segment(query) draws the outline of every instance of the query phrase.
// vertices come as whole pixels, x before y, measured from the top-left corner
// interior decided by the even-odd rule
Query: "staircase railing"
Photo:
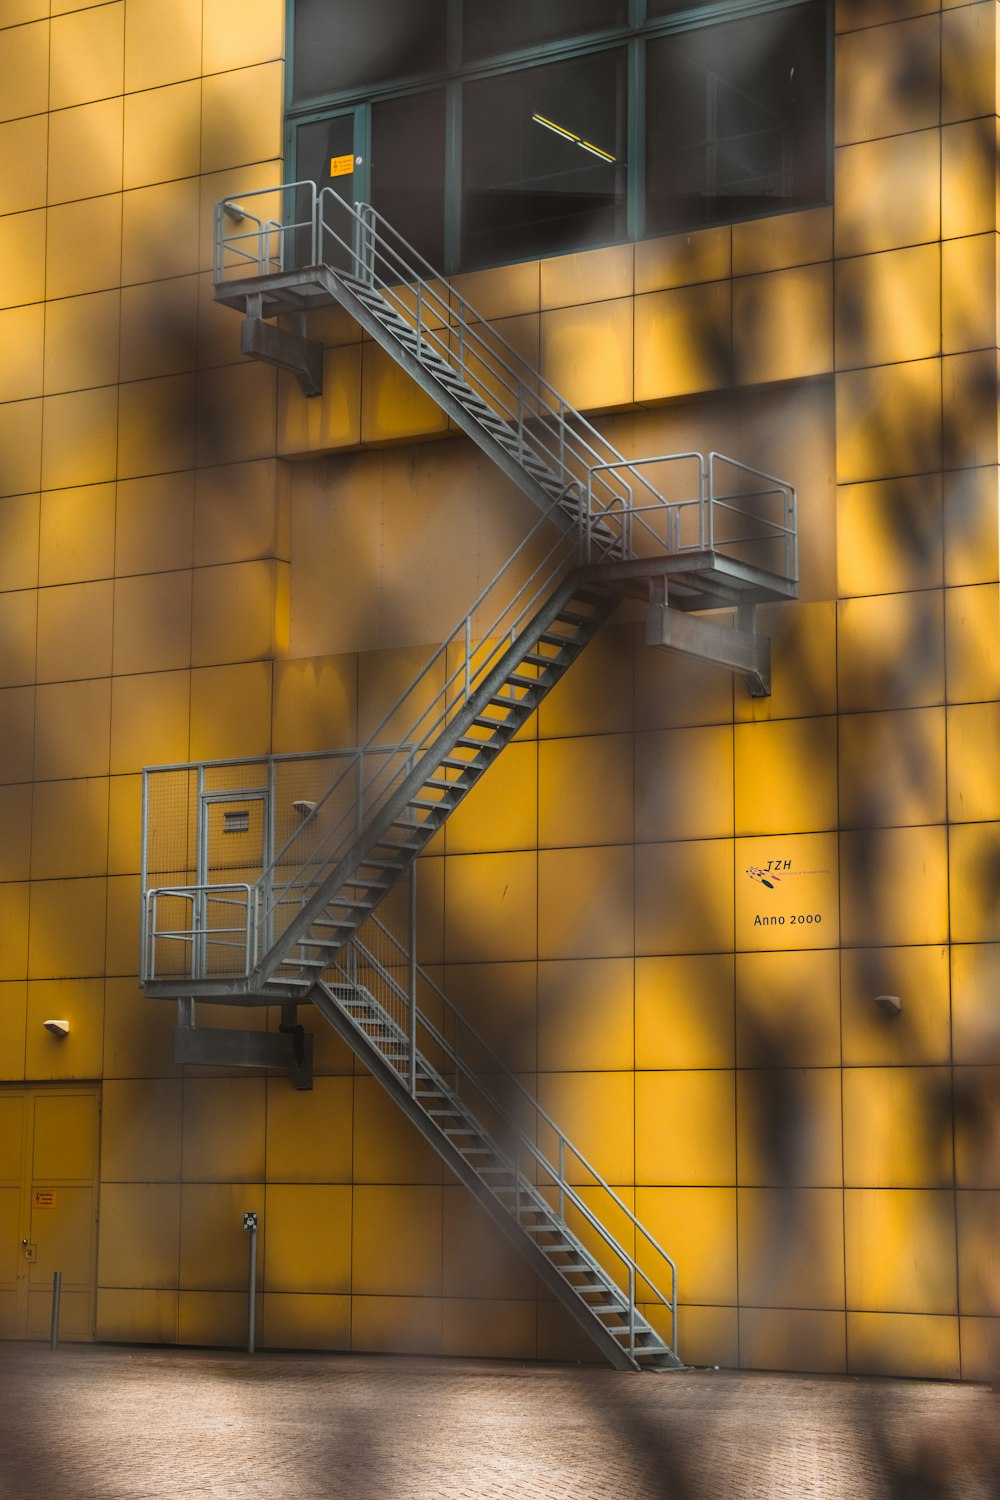
[[[224,287],[233,273],[249,287],[291,276],[299,290],[318,278],[330,301],[330,287],[372,293],[402,321],[426,369],[450,372],[503,422],[503,446],[542,470],[549,499],[537,521],[450,634],[384,716],[246,896],[245,922],[251,970],[259,967],[268,953],[460,710],[469,703],[523,628],[576,563],[698,549],[716,532],[712,486],[719,455],[677,454],[650,461],[627,461],[372,208],[350,205],[330,190],[305,182],[224,199],[216,208],[216,282]],[[783,539],[787,555],[789,526],[794,528],[794,491],[776,481],[764,492],[780,496],[782,520],[762,526],[762,536]],[[668,498],[648,478],[649,463],[670,480],[674,498]],[[748,493],[740,497],[740,519],[750,520]],[[758,484],[753,472],[730,460],[723,460]],[[239,936],[229,931],[229,954],[239,951]],[[257,198],[265,205],[256,215],[247,204]],[[733,496],[724,496],[718,504],[734,508]],[[384,754],[386,742],[401,748]],[[698,522],[689,536],[689,515]],[[193,955],[208,950],[192,943]]]
[[[426,972],[414,963],[410,944],[406,945],[375,916],[365,926],[365,942],[356,937],[341,950],[325,983],[328,992],[336,1001],[338,982],[369,992],[407,1043],[406,1055],[391,1059],[403,1087],[418,1098],[416,1079],[434,1073],[494,1143],[519,1187],[509,1208],[516,1218],[520,1209],[530,1209],[532,1192],[539,1193],[577,1235],[601,1247],[596,1259],[628,1298],[630,1321],[630,1354],[635,1350],[635,1318],[639,1303],[658,1305],[670,1314],[669,1344],[677,1348],[677,1265],[627,1205]],[[616,1217],[628,1224],[635,1243],[631,1253],[608,1228],[605,1220]],[[440,1014],[439,1024],[431,1020],[417,1000],[418,987]],[[657,1283],[663,1278],[670,1284],[668,1294]]]

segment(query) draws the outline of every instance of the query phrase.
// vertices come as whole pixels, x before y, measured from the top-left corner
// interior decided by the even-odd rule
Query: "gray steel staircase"
[[[754,693],[768,691],[766,645],[751,630],[754,606],[796,595],[795,496],[791,486],[715,453],[626,460],[375,213],[310,184],[295,184],[223,201],[216,209],[215,298],[244,312],[242,350],[294,372],[307,395],[321,391],[323,351],[304,331],[309,309],[340,304],[535,504],[540,517],[359,750],[345,755],[321,795],[295,801],[302,819],[258,872],[228,882],[197,875],[154,886],[143,859],[143,984],[148,992],[182,1001],[182,1059],[284,1066],[298,1086],[308,1086],[308,1060],[295,1026],[296,1005],[311,1002],[342,1035],[612,1362],[623,1368],[676,1368],[676,1271],[667,1255],[415,963],[413,862],[626,596],[649,600],[648,639],[743,670]],[[283,1006],[283,1046],[234,1045],[229,1034],[198,1043],[194,999]],[[406,942],[391,934],[375,912],[402,885],[410,892]],[[692,611],[736,607],[741,628],[706,634]],[[633,1249],[619,1243],[592,1204],[594,1196],[628,1220]],[[417,1003],[418,989],[429,995],[440,1026]],[[653,1265],[671,1279],[668,1297],[655,1286]],[[246,198],[270,199],[273,207],[252,213]]]
[[[340,954],[331,978],[317,982],[312,1001],[365,1064],[555,1295],[615,1367],[659,1371],[682,1367],[675,1350],[677,1315],[675,1264],[424,972],[412,967],[406,946],[376,920]],[[630,1251],[607,1229],[599,1213],[612,1209],[627,1222],[634,1245]],[[417,986],[423,989],[440,1019],[434,1023],[416,1003]],[[669,1279],[670,1293],[661,1293],[653,1277]],[[412,986],[398,976],[412,974]]]

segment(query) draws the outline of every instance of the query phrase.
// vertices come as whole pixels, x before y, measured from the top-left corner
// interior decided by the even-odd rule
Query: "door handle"
[[[25,1259],[31,1263],[36,1263],[37,1259],[37,1245],[33,1243],[29,1243],[28,1239],[22,1239],[22,1245],[24,1249]]]

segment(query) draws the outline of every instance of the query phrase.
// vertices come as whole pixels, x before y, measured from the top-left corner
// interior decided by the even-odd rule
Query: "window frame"
[[[467,83],[518,72],[533,66],[581,57],[622,46],[626,48],[627,126],[626,237],[579,247],[584,251],[664,237],[664,231],[646,231],[646,43],[665,36],[793,9],[811,0],[697,0],[669,15],[646,19],[646,0],[629,0],[628,20],[614,27],[509,51],[474,63],[461,62],[462,0],[440,0],[447,7],[446,69],[413,74],[384,83],[336,91],[299,100],[294,97],[295,16],[298,0],[286,0],[286,38],[284,144],[287,181],[298,180],[297,135],[299,126],[355,111],[356,153],[363,159],[356,175],[353,196],[356,201],[371,201],[371,111],[374,104],[442,87],[445,95],[444,262],[440,269],[447,275],[547,258],[551,252],[469,266],[461,265],[462,133],[462,94]],[[774,217],[832,203],[835,24],[833,0],[813,0],[825,4],[825,65],[826,83],[824,191],[814,204],[780,205],[737,217],[723,214],[668,233],[694,232],[717,225]]]

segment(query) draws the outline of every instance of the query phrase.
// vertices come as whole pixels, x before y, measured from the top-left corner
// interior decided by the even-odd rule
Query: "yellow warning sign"
[[[51,1209],[55,1207],[56,1199],[55,1191],[51,1189],[35,1189],[33,1193],[33,1208],[38,1210],[45,1209]]]
[[[353,154],[348,154],[330,158],[330,177],[352,174],[354,170],[355,162]]]

